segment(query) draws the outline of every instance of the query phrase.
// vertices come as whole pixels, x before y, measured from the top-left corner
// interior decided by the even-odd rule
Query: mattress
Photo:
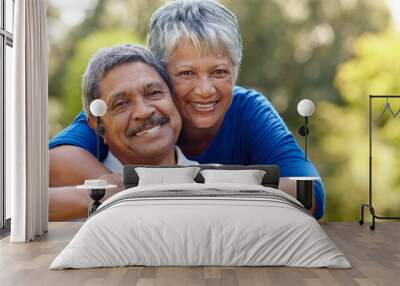
[[[51,269],[106,267],[114,267],[135,265],[154,266],[277,266],[351,268],[350,263],[322,229],[319,224],[296,199],[277,189],[254,185],[226,184],[207,184],[191,183],[159,186],[140,186],[128,189],[114,195],[104,202],[99,208],[84,224],[72,240],[50,265]]]

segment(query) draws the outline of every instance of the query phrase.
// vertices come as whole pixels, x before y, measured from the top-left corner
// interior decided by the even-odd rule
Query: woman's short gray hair
[[[190,39],[197,49],[204,54],[210,49],[218,48],[222,43],[227,50],[237,71],[241,61],[242,51],[242,46],[241,37],[237,20],[234,14],[222,5],[213,0],[177,0],[168,2],[157,10],[152,16],[150,20],[147,36],[147,43],[149,48],[163,63],[182,37]]]
[[[138,62],[144,63],[154,68],[166,83],[172,95],[173,95],[172,83],[168,74],[164,67],[156,58],[151,51],[148,50],[139,46],[126,44],[128,45],[118,45],[108,48],[101,49],[92,56],[84,73],[82,81],[82,88],[83,92],[82,97],[83,108],[88,118],[93,117],[90,111],[90,105],[93,100],[100,98],[99,88],[100,90],[100,82],[107,72],[113,68],[127,63]]]

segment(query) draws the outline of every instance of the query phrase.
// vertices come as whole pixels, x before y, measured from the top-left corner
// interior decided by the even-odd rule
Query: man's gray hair
[[[175,47],[181,38],[188,38],[202,54],[206,54],[209,49],[217,49],[222,45],[227,49],[237,73],[241,61],[242,51],[242,46],[241,37],[237,20],[234,14],[222,5],[213,0],[177,0],[168,2],[157,10],[152,16],[150,20],[147,36],[147,44],[150,49],[159,59],[165,63],[166,59]]]
[[[155,69],[168,86],[168,87],[172,96],[173,94],[172,83],[166,70],[156,58],[151,51],[136,45],[125,45],[118,45],[108,48],[101,49],[92,56],[84,73],[82,81],[82,88],[83,92],[82,97],[83,108],[88,118],[94,118],[90,111],[90,105],[93,100],[100,98],[100,82],[107,72],[113,68],[127,63],[140,62],[148,65]]]

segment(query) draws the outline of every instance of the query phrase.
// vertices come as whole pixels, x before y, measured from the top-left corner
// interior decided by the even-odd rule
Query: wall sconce
[[[299,129],[299,134],[305,138],[305,161],[307,161],[307,135],[309,134],[308,121],[308,117],[312,115],[313,114],[315,109],[314,104],[311,100],[307,99],[303,99],[298,103],[297,110],[299,114],[305,118],[305,125],[301,126]]]
[[[93,200],[88,207],[88,216],[92,215],[97,209],[101,204],[100,200],[105,196],[106,189],[115,188],[115,185],[109,185],[106,180],[85,180],[85,185],[76,186],[80,189],[85,189],[89,190],[89,196]],[[102,99],[97,99],[92,101],[90,105],[90,111],[92,115],[96,117],[96,129],[97,151],[96,156],[98,161],[100,157],[99,152],[99,148],[100,126],[100,117],[104,116],[107,110],[106,104]]]

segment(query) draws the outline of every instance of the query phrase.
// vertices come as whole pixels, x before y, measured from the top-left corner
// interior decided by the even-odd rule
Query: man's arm
[[[76,186],[68,186],[64,187],[50,188],[49,193],[49,221],[59,221],[74,220],[84,218],[86,218],[88,214],[88,207],[92,200],[89,196],[88,190],[81,189],[77,189]],[[113,189],[107,189],[104,197],[101,201],[105,200],[109,197],[123,189],[122,175],[116,174],[107,174],[99,177],[99,179],[105,179],[108,183],[117,185],[117,188]]]
[[[90,153],[82,148],[70,145],[61,145],[49,150],[49,183],[50,187],[70,186],[83,184],[86,179],[91,179],[98,178],[104,174],[110,174],[112,173]]]

